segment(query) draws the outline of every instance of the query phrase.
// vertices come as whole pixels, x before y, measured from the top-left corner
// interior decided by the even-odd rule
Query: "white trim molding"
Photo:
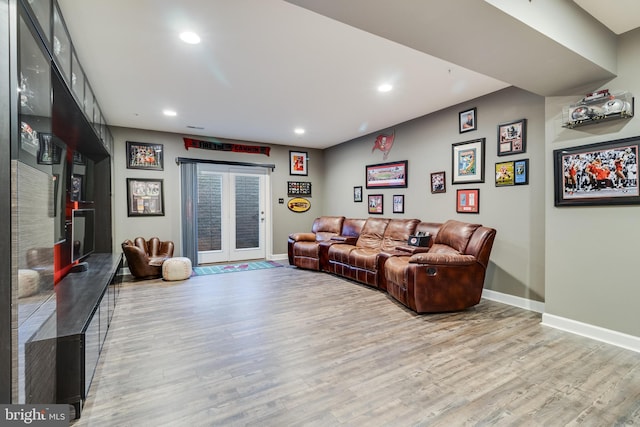
[[[486,289],[483,288],[482,297],[486,299],[506,304],[513,306],[540,313],[544,313],[545,306],[543,302],[540,302],[524,298],[506,294]]]
[[[288,260],[288,254],[286,253],[282,253],[284,254],[273,254],[269,257],[271,261],[272,260],[278,260],[276,261],[284,260]]]
[[[544,313],[542,316],[542,320],[541,324],[547,326],[596,340],[640,353],[640,337],[634,336],[592,325],[550,314]]]

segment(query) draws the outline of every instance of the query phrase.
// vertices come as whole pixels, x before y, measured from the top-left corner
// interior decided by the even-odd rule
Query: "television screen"
[[[95,218],[95,209],[74,209],[72,212],[72,262],[78,261],[86,257],[94,251],[94,240],[95,236],[94,232]]]

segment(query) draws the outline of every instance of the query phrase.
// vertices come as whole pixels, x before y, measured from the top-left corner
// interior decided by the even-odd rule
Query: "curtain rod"
[[[275,164],[271,164],[251,163],[246,162],[224,161],[220,160],[200,159],[177,157],[175,161],[177,165],[185,163],[196,163],[219,164],[239,166],[259,167],[270,168],[273,172],[275,169]]]

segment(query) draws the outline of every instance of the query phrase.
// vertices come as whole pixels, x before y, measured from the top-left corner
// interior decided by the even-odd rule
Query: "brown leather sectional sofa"
[[[290,264],[301,268],[327,272],[350,279],[387,292],[392,297],[404,305],[419,313],[452,311],[461,310],[477,304],[480,300],[490,254],[496,233],[495,229],[453,220],[442,223],[423,222],[417,219],[395,219],[371,217],[366,219],[354,219],[337,216],[324,216],[314,219],[311,232],[293,233],[288,238],[288,255]],[[421,231],[431,236],[427,247],[408,246],[409,237]]]

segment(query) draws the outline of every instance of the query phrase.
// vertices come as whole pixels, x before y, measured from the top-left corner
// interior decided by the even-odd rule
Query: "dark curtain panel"
[[[198,265],[197,228],[197,163],[180,163],[182,205],[182,256],[189,258],[194,266]]]

